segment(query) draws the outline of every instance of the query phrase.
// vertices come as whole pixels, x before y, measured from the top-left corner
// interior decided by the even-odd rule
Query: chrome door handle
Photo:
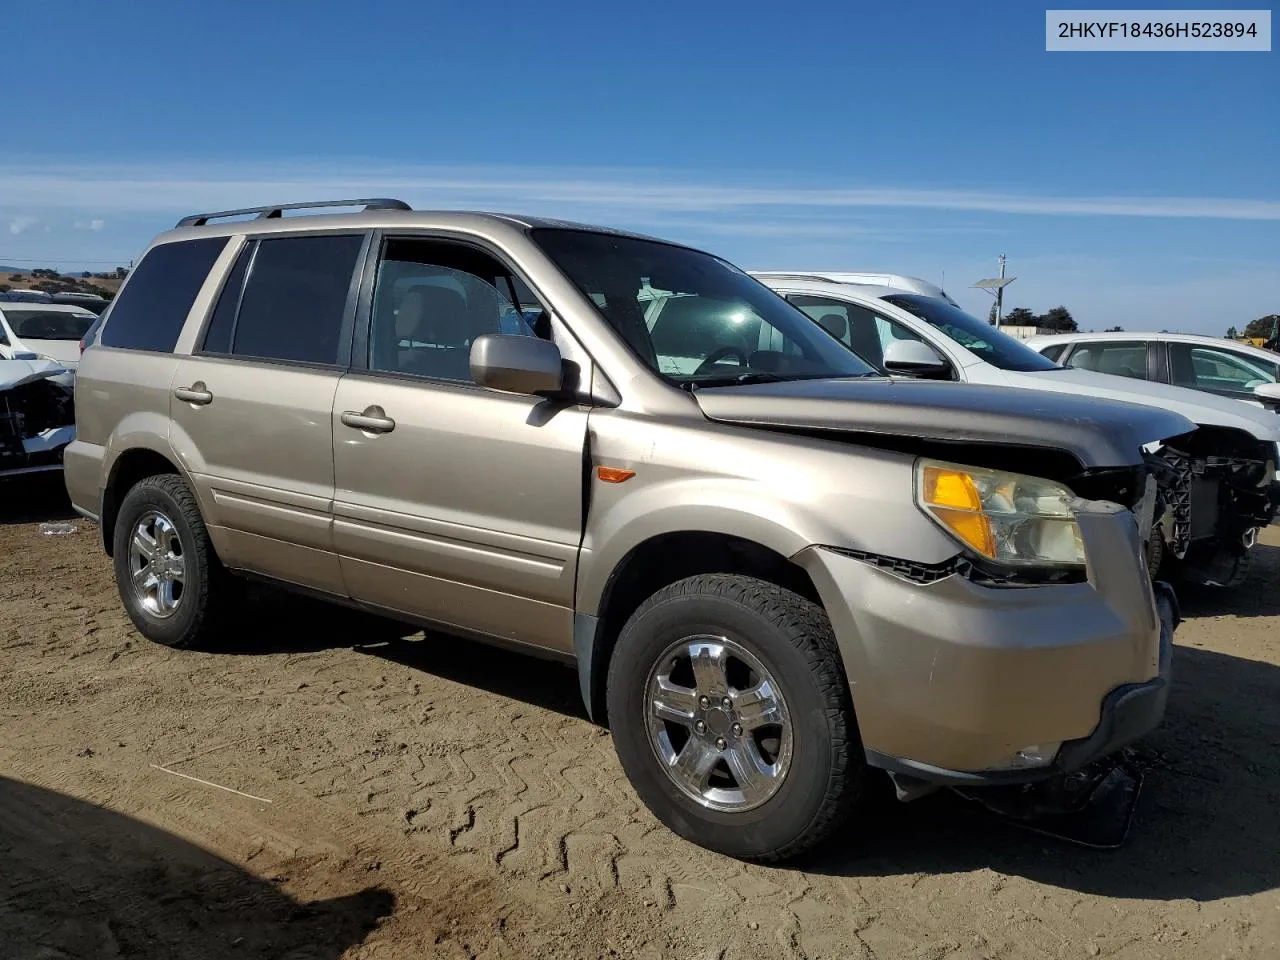
[[[212,402],[214,396],[206,387],[204,383],[199,381],[188,388],[178,388],[173,391],[176,398],[183,401],[197,405],[206,405]]]
[[[343,411],[340,416],[341,422],[346,426],[372,433],[388,433],[395,429],[395,420],[387,416],[381,407],[375,405],[366,408],[363,412],[349,411]]]

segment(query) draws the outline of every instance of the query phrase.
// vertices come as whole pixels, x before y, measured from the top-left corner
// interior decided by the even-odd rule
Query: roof
[[[767,285],[785,284],[788,288],[814,290],[838,285],[844,291],[855,291],[870,297],[883,297],[898,293],[915,294],[954,302],[941,288],[923,279],[906,275],[878,272],[818,271],[770,271],[750,271],[751,275]]]
[[[325,213],[283,216],[281,211],[309,205],[284,205],[221,213],[195,214],[184,218],[171,230],[156,238],[157,243],[200,237],[270,234],[299,231],[346,229],[359,230],[409,228],[449,230],[484,234],[514,229],[523,232],[533,229],[571,229],[669,243],[663,239],[609,227],[551,218],[487,211],[452,210],[415,210],[396,207],[377,207],[349,213]],[[214,223],[202,222],[207,218],[258,213],[253,219],[224,220]],[[354,205],[364,201],[348,201],[308,206]]]
[[[1037,336],[1027,341],[1028,345],[1036,348],[1056,344],[1080,341],[1117,341],[1154,340],[1187,343],[1205,346],[1225,347],[1275,363],[1280,363],[1280,354],[1259,348],[1252,345],[1225,338],[1204,335],[1147,331],[1108,331],[1095,333],[1046,334]]]

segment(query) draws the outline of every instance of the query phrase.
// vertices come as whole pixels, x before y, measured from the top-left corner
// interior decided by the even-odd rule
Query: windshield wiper
[[[787,376],[770,372],[751,372],[738,374],[685,380],[681,384],[688,389],[700,387],[713,387],[733,385],[742,385],[755,383],[778,382],[802,378],[793,376]]]
[[[829,373],[785,374],[763,371],[753,372],[709,378],[689,379],[680,382],[680,386],[689,390],[701,387],[714,387],[779,382],[786,382],[815,379],[846,379],[866,377],[879,377],[883,375],[875,371],[851,374]]]

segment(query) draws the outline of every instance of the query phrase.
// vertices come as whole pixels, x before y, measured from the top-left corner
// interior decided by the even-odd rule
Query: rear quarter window
[[[228,241],[226,236],[168,243],[153,247],[138,264],[112,305],[98,340],[102,346],[154,352],[172,352],[190,310],[209,271]]]
[[[1045,347],[1039,350],[1042,356],[1050,360],[1057,362],[1066,348],[1067,344],[1054,344]]]

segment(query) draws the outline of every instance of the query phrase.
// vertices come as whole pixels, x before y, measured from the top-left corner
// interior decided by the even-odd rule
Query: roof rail
[[[364,210],[412,210],[411,206],[403,201],[390,198],[368,198],[362,199],[305,202],[256,207],[198,214],[185,217],[178,221],[177,227],[206,225],[210,220],[238,216],[257,214],[256,219],[266,219],[281,218],[286,210],[334,207],[364,206]]]
[[[838,282],[831,277],[818,272],[774,271],[748,271],[749,275],[756,277],[767,277],[779,279],[806,280],[832,282]]]

